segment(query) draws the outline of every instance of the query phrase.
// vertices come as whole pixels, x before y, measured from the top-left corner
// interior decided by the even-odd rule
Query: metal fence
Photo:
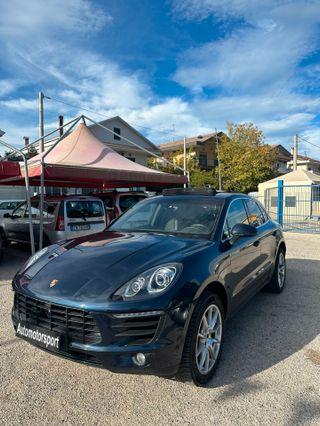
[[[259,193],[251,194],[258,199],[265,207],[271,218],[279,222],[285,231],[301,232],[320,233],[320,185],[284,185],[283,181],[279,180],[278,186],[265,189],[263,194]]]

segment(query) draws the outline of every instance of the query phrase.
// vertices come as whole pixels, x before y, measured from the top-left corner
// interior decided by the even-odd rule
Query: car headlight
[[[48,251],[48,247],[44,247],[44,248],[38,251],[32,256],[29,258],[24,268],[25,269],[29,268],[32,265]]]
[[[182,270],[182,264],[178,263],[170,263],[162,265],[150,269],[140,274],[122,286],[114,293],[113,298],[115,300],[126,300],[142,298],[163,293],[178,277]]]

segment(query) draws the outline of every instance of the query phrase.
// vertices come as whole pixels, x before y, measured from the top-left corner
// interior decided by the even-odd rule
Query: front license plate
[[[71,225],[70,228],[71,226],[71,231],[79,231],[90,230],[90,225],[88,224],[82,224],[80,225]]]
[[[16,336],[26,340],[33,344],[51,351],[56,352],[62,351],[66,349],[66,336],[58,333],[40,328],[21,321],[19,321],[17,327],[16,332]]]

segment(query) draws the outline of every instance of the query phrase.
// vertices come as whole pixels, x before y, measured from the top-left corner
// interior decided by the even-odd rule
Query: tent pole
[[[81,118],[81,116],[74,121],[74,122],[66,132],[44,153],[41,159],[41,167],[40,188],[40,215],[39,236],[39,249],[41,250],[43,247],[43,218],[44,196],[44,184],[45,162],[45,158],[58,143],[68,135],[78,122]]]
[[[28,208],[29,224],[29,229],[31,248],[31,254],[33,255],[35,252],[35,245],[33,227],[32,221],[31,204],[30,189],[29,182],[29,178],[27,164],[27,157],[22,151],[3,141],[3,139],[0,139],[0,144],[1,144],[10,149],[14,152],[21,155],[23,157],[25,169],[25,181],[27,204]]]
[[[31,246],[31,254],[34,255],[35,251],[35,245],[33,227],[32,218],[32,214],[31,207],[32,209],[31,202],[30,189],[29,180],[29,176],[28,169],[27,158],[24,154],[23,156],[24,160],[25,172],[25,180],[26,192],[28,209],[29,229],[30,238]]]
[[[43,247],[43,217],[44,197],[44,170],[45,166],[44,159],[42,156],[41,163],[41,168],[40,187],[40,218],[39,237],[39,249],[40,251]]]

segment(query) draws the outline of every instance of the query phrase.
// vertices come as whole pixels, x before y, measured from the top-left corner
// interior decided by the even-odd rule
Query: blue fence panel
[[[279,181],[278,186],[265,189],[263,194],[259,193],[252,193],[265,207],[272,219],[281,223],[285,231],[316,233],[320,233],[320,185],[285,185]]]

